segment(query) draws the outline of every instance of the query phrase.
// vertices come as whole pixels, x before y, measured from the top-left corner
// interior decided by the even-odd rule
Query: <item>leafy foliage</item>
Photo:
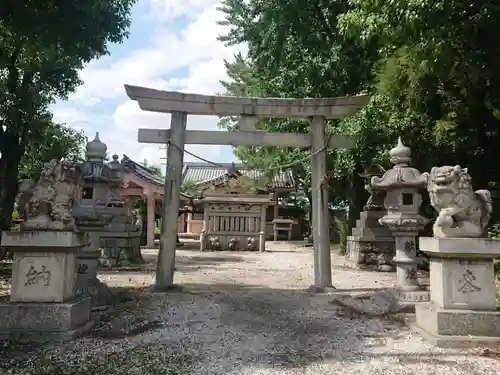
[[[193,197],[196,197],[200,195],[200,190],[197,182],[193,180],[184,180],[182,183],[181,188],[181,192]]]
[[[19,174],[24,177],[37,180],[43,167],[43,163],[48,162],[53,159],[59,160],[63,157],[68,160],[78,162],[83,162],[83,148],[86,142],[86,138],[82,132],[61,124],[53,123],[49,123],[43,130],[42,137],[34,140],[29,143],[21,160]]]

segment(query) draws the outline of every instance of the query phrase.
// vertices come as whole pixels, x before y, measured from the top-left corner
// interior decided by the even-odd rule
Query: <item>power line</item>
[[[302,163],[309,159],[309,158],[318,154],[323,151],[328,149],[328,146],[331,136],[329,133],[325,143],[321,148],[310,154],[305,157],[290,163],[273,167],[266,167],[266,170],[272,170],[270,171],[286,169]],[[226,166],[216,162],[206,159],[195,154],[185,149],[183,150],[177,145],[169,140],[168,140],[166,145],[171,145],[191,156],[197,159],[217,167],[222,168],[226,168]],[[165,157],[161,159],[166,159]]]

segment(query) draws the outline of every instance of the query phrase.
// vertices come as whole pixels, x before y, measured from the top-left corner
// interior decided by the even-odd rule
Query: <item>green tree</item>
[[[51,119],[48,107],[57,98],[66,98],[81,82],[77,73],[91,60],[100,57],[108,53],[108,44],[121,42],[127,35],[130,19],[130,9],[136,0],[86,0],[64,1],[60,0],[18,1],[6,0],[0,7],[0,99],[0,230],[9,226],[15,196],[19,164],[30,142],[42,139],[46,127],[50,125]]]
[[[182,183],[181,188],[181,192],[192,197],[196,197],[200,195],[201,193],[197,182],[193,180],[184,180]]]
[[[469,167],[473,175],[473,181],[479,187],[497,187],[500,179],[497,172],[500,165],[500,159],[495,151],[500,140],[500,126],[499,111],[500,99],[499,78],[497,72],[499,62],[500,44],[491,36],[497,31],[500,18],[500,4],[493,2],[446,1],[442,0],[381,2],[373,0],[354,0],[349,11],[340,17],[340,31],[355,38],[363,45],[377,46],[378,54],[376,92],[388,99],[390,128],[397,121],[404,129],[414,146],[416,163],[421,169],[428,168],[433,164],[461,164]],[[497,209],[499,200],[495,198],[494,202]]]
[[[24,177],[36,180],[38,179],[44,163],[54,159],[59,160],[63,157],[68,160],[78,162],[82,162],[84,158],[83,150],[86,143],[86,138],[81,130],[79,131],[65,125],[49,122],[43,131],[42,137],[31,141],[27,146],[19,167],[19,174]]]

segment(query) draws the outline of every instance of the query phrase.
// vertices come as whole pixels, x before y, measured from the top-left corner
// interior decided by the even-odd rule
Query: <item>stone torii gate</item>
[[[328,187],[325,183],[327,174],[327,148],[352,148],[352,140],[344,136],[334,136],[327,140],[326,132],[326,119],[340,119],[353,115],[368,102],[370,96],[362,95],[349,97],[293,99],[210,96],[158,90],[144,87],[125,85],[126,92],[130,99],[137,101],[141,109],[154,112],[171,113],[171,128],[166,130],[150,129],[139,129],[138,139],[139,143],[151,143],[171,145],[167,149],[167,170],[166,175],[161,238],[156,277],[156,288],[162,290],[173,286],[177,228],[177,214],[179,208],[184,148],[185,144],[235,145],[254,146],[276,146],[300,148],[310,147],[312,155],[312,223],[314,250],[314,290],[323,291],[332,287],[330,248],[330,219],[328,209]],[[239,116],[238,132],[186,130],[187,114],[192,115]],[[263,118],[310,118],[310,134],[279,133],[256,131],[255,126],[256,121]]]

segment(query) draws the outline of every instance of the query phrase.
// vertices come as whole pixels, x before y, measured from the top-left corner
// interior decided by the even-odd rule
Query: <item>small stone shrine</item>
[[[118,155],[114,154],[111,161],[107,165],[113,173],[121,175],[121,183],[108,184],[108,206],[113,213],[112,221],[106,225],[105,230],[101,235],[101,245],[103,249],[101,260],[101,264],[106,267],[121,266],[128,266],[136,262],[140,258],[140,240],[142,232],[142,224],[137,223],[137,217],[133,215],[132,209],[126,206],[125,201],[120,195],[119,190],[123,181],[124,170],[122,165],[118,160]]]
[[[396,285],[397,297],[401,305],[411,305],[416,302],[429,301],[429,292],[422,289],[418,281],[418,262],[416,248],[416,237],[428,221],[418,213],[422,200],[421,192],[425,190],[426,180],[418,170],[409,166],[411,159],[411,150],[403,144],[399,137],[397,146],[390,151],[390,161],[394,166],[381,177],[372,177],[371,182],[372,188],[386,193],[384,205],[388,213],[379,219],[380,224],[385,226],[394,234],[396,255],[393,261],[396,265]]]
[[[79,230],[89,234],[90,242],[77,257],[77,294],[83,294],[90,295],[94,306],[107,303],[110,293],[106,285],[97,278],[97,271],[101,254],[100,247],[100,237],[116,213],[108,204],[110,186],[120,186],[123,176],[119,170],[112,169],[104,163],[107,147],[99,138],[99,133],[96,133],[95,139],[86,145],[86,160],[81,167],[84,184],[78,206],[73,209],[73,211]]]
[[[383,217],[386,213],[384,205],[385,191],[375,189],[371,184],[371,177],[381,177],[384,172],[382,168],[373,163],[361,176],[365,179],[365,189],[369,192],[370,196],[364,206],[359,218],[356,222],[356,227],[352,229],[352,235],[347,237],[347,241],[346,258],[360,268],[371,268],[381,271],[393,271],[394,267],[392,261],[394,256],[395,248],[394,238],[390,230],[389,230],[379,223],[379,219]]]
[[[20,232],[3,232],[1,244],[14,254],[10,300],[0,304],[0,337],[11,339],[35,341],[40,340],[71,338],[91,328],[90,311],[90,298],[85,296],[76,296],[76,254],[89,243],[86,234],[77,232],[75,221],[70,210],[80,193],[81,182],[79,170],[76,166],[65,161],[55,162],[46,163],[37,183],[27,180],[20,182],[20,194],[27,197],[27,219],[22,223]]]
[[[213,181],[211,187],[204,192],[204,197],[200,202],[203,206],[204,213],[203,220],[203,226],[200,236],[200,251],[209,250],[213,251],[222,250],[236,250],[265,251],[265,240],[266,210],[273,197],[265,190],[250,188],[242,182],[242,175],[233,165],[228,173]]]
[[[438,346],[456,346],[500,343],[500,312],[496,307],[496,290],[493,259],[500,256],[500,240],[485,238],[488,224],[492,211],[491,195],[488,190],[473,190],[468,169],[457,166],[432,167],[431,172],[423,175],[427,181],[427,187],[432,205],[438,213],[433,229],[433,237],[421,237],[419,243],[421,251],[430,255],[430,280],[431,298],[430,302],[416,305],[416,320],[412,325],[422,336]]]

